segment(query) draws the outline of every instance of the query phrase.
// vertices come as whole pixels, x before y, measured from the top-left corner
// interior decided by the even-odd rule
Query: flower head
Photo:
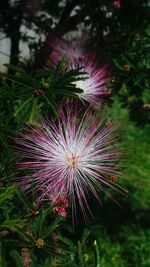
[[[106,79],[108,75],[108,65],[102,65],[97,58],[97,55],[93,51],[87,50],[84,39],[82,42],[80,38],[77,42],[70,42],[63,39],[56,35],[53,35],[50,40],[50,45],[53,50],[51,55],[51,59],[56,65],[64,56],[65,63],[69,70],[75,69],[82,68],[83,73],[84,74],[80,76],[81,80],[75,82],[76,86],[84,91],[78,95],[80,99],[89,103],[92,105],[96,104],[101,105],[104,101],[105,97],[111,93],[110,88],[108,88],[108,83],[106,83]]]
[[[77,113],[71,111],[71,107],[69,105],[66,112],[62,112],[56,124],[53,120],[46,121],[42,120],[38,128],[32,128],[26,131],[26,133],[19,133],[16,142],[16,149],[22,158],[21,162],[17,164],[20,168],[26,170],[26,174],[18,178],[23,190],[33,189],[38,191],[38,196],[37,201],[41,202],[46,200],[51,201],[54,195],[58,197],[53,202],[57,202],[62,195],[64,200],[69,199],[69,201],[75,209],[78,202],[84,215],[86,215],[86,206],[88,209],[88,197],[90,191],[99,200],[97,189],[106,192],[106,187],[108,186],[119,191],[122,191],[118,185],[111,181],[111,177],[119,175],[119,162],[121,157],[121,153],[119,148],[118,133],[117,129],[112,123],[107,126],[105,117],[93,116],[90,110],[85,113],[82,118],[78,117]],[[68,202],[63,202],[64,210],[59,209],[58,212],[64,211],[68,204]]]
[[[79,41],[80,45],[75,42],[72,42],[65,40],[58,35],[54,34],[49,40],[49,42],[50,46],[53,50],[50,57],[52,61],[57,65],[62,58],[63,57],[65,57],[66,60],[71,61],[75,59],[77,60],[78,59],[82,58],[84,53],[83,54],[83,49],[81,45],[81,41]]]
[[[72,69],[76,69],[80,67],[81,67],[84,74],[80,76],[81,80],[75,82],[76,87],[82,89],[83,91],[82,93],[78,94],[78,95],[80,99],[89,103],[92,105],[96,104],[97,105],[101,105],[101,104],[106,96],[110,94],[110,89],[106,81],[108,67],[107,65],[101,66],[99,66],[98,62],[96,62],[95,58],[91,58],[91,61],[87,58],[80,60],[80,62],[76,61],[77,60],[72,61],[69,68]]]
[[[121,0],[114,0],[113,4],[115,8],[118,8],[118,10],[121,6]]]
[[[58,192],[56,196],[52,196],[52,198],[51,205],[54,206],[53,211],[57,213],[61,216],[63,217],[67,217],[67,213],[66,209],[68,206],[68,199],[66,198],[62,195],[63,196],[58,196]]]

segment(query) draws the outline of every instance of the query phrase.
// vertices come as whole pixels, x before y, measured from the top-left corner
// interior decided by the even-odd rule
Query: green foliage
[[[24,220],[22,220],[18,218],[14,219],[7,219],[1,224],[0,225],[1,228],[7,228],[12,231],[17,231],[18,228],[23,228],[25,224],[26,221]]]
[[[149,258],[150,240],[150,233],[149,229],[142,230],[136,227],[136,225],[124,226],[121,227],[116,234],[112,235],[109,231],[107,233],[105,226],[95,225],[96,226],[92,229],[94,234],[97,235],[98,239],[100,254],[100,267],[116,267],[114,266],[124,267],[128,266],[135,267],[133,266],[141,267],[145,267],[149,266],[150,262]]]
[[[1,265],[8,267],[14,266],[18,267],[23,266],[24,259],[22,251],[26,249],[26,257],[30,259],[31,266],[52,266],[56,266],[59,264],[65,267],[73,266],[75,267],[80,266],[84,267],[88,266],[92,266],[93,262],[96,262],[94,254],[94,249],[92,245],[92,241],[90,238],[90,232],[87,228],[83,232],[81,239],[76,241],[74,240],[76,234],[71,227],[69,229],[65,222],[64,218],[54,213],[51,206],[47,207],[45,206],[37,207],[34,202],[31,206],[31,201],[27,201],[27,200],[19,189],[14,185],[1,189],[2,193],[0,198],[1,202],[1,208],[3,212],[3,216],[0,220],[0,233],[2,250],[1,251]],[[63,235],[68,232],[69,239]],[[71,234],[73,238],[69,238]]]
[[[84,74],[81,69],[77,70],[70,70],[65,69],[63,62],[61,62],[57,67],[53,66],[50,70],[45,69],[41,69],[37,70],[35,74],[31,76],[27,73],[21,68],[8,64],[4,64],[11,70],[15,71],[15,74],[3,73],[0,74],[3,79],[11,81],[13,83],[8,83],[4,82],[4,89],[2,86],[2,93],[3,97],[6,95],[10,97],[7,99],[8,105],[11,101],[11,111],[10,115],[14,120],[14,122],[20,125],[28,121],[31,125],[38,117],[41,112],[47,112],[48,110],[53,114],[57,115],[57,101],[56,97],[75,97],[83,91],[79,88],[76,88],[75,84],[76,80],[84,80],[83,76]],[[6,92],[6,86],[7,88],[7,95]],[[6,110],[6,107],[3,109]]]
[[[88,267],[86,266],[92,267],[94,263],[94,267],[98,267],[99,266],[99,262],[97,260],[97,253],[95,256],[95,246],[93,245],[96,240],[94,242],[91,238],[91,232],[86,227],[83,231],[82,235],[80,240],[75,240],[76,235],[76,231],[70,232],[69,238],[68,238],[64,237],[60,232],[56,237],[58,242],[61,246],[60,247],[62,250],[62,254],[60,260],[62,266],[67,267],[71,266],[76,267],[80,266],[83,267]],[[98,254],[98,246],[96,246],[96,250]],[[74,238],[70,238],[71,236]]]
[[[124,138],[126,150],[128,153],[124,164],[125,166],[125,171],[120,180],[121,185],[128,188],[129,192],[128,197],[119,198],[119,204],[121,204],[122,209],[118,208],[108,199],[106,199],[101,209],[97,208],[95,215],[98,220],[96,224],[90,227],[93,238],[97,238],[100,254],[100,267],[113,267],[117,266],[124,267],[128,266],[133,267],[135,266],[140,267],[146,267],[150,265],[149,258],[149,250],[150,238],[149,223],[150,217],[149,213],[150,199],[149,174],[150,170],[150,163],[149,150],[150,144],[149,135],[150,127],[146,126],[142,128],[137,127],[129,120],[129,113],[127,109],[122,107],[118,97],[113,98],[113,106],[111,112],[112,116],[121,124],[121,127],[124,131]]]
[[[22,261],[20,254],[15,250],[11,250],[10,252],[10,256],[14,259],[14,261],[17,265],[17,267],[24,267]]]
[[[7,200],[12,198],[17,189],[16,185],[14,184],[10,186],[6,188],[5,187],[5,191],[2,187],[2,189],[0,189],[1,194],[0,195],[0,204],[2,209],[2,204],[4,204]]]
[[[134,123],[131,122],[129,116],[129,112],[126,108],[122,108],[122,104],[119,100],[119,97],[115,97],[113,100],[113,105],[112,114],[115,119],[117,117],[121,127],[124,131],[125,144],[125,148],[128,153],[126,157],[125,164],[126,167],[124,173],[124,177],[122,178],[123,184],[127,186],[129,190],[129,197],[132,197],[132,203],[133,209],[143,208],[148,210],[150,203],[149,198],[150,192],[149,181],[150,163],[149,148],[150,144],[149,139],[149,133],[150,129],[148,124],[144,128],[136,127]]]
[[[150,68],[150,47],[149,42],[150,32],[150,28],[148,27],[143,34],[135,34],[132,41],[132,45],[124,52],[115,59],[114,58],[114,62],[116,77],[116,84],[115,82],[116,87],[114,93],[118,92],[122,105],[128,107],[129,111],[130,118],[135,121],[139,125],[149,124],[150,120],[150,108],[149,104],[150,98],[150,94],[149,90],[150,86],[149,74]]]

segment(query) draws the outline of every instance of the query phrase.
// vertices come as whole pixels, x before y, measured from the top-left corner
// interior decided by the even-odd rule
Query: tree
[[[11,43],[10,52],[10,63],[13,64],[18,65],[19,59],[19,42],[21,38],[21,33],[20,28],[22,24],[22,20],[23,16],[22,10],[21,10],[19,2],[15,1],[14,3],[8,0],[4,1],[3,0],[0,4],[0,29],[3,33],[4,31],[5,36],[10,38]]]

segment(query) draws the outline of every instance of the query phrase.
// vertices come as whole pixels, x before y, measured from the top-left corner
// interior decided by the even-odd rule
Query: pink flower
[[[63,195],[58,197],[52,196],[52,198],[51,205],[56,207],[53,208],[53,211],[56,212],[63,217],[67,217],[67,213],[66,209],[68,206],[68,200],[69,199],[65,198]]]
[[[61,59],[64,58],[65,58],[66,61],[71,61],[75,59],[79,59],[82,58],[83,54],[83,49],[81,45],[81,41],[80,43],[79,41],[80,45],[75,42],[70,42],[65,40],[58,35],[54,34],[56,35],[51,36],[51,37],[49,40],[49,45],[53,50],[51,54],[50,59],[56,64],[58,64]]]
[[[119,9],[121,6],[121,0],[114,0],[113,4],[115,5],[113,6]]]
[[[65,208],[64,208],[60,206],[58,207],[53,208],[53,211],[57,212],[60,216],[65,217],[67,217],[67,213],[68,214]]]
[[[84,74],[79,78],[84,78],[75,82],[75,86],[83,90],[83,93],[77,95],[80,99],[89,103],[92,105],[96,104],[100,105],[104,103],[104,98],[111,93],[110,88],[108,88],[108,83],[106,83],[106,79],[108,76],[108,66],[106,65],[101,66],[97,58],[95,53],[87,52],[84,47],[81,41],[78,41],[78,43],[68,42],[63,39],[58,37],[54,35],[51,39],[50,45],[54,49],[51,55],[51,59],[57,64],[61,59],[63,55],[69,70],[74,69],[82,68]]]
[[[63,194],[63,201],[67,200],[71,203],[74,211],[78,202],[84,215],[86,218],[86,208],[89,208],[88,201],[89,191],[100,201],[97,189],[109,194],[106,190],[106,186],[119,191],[123,190],[115,183],[111,181],[111,176],[117,176],[119,173],[119,165],[121,154],[119,147],[120,145],[118,139],[119,135],[116,127],[111,122],[107,123],[106,116],[102,114],[95,117],[90,110],[87,111],[81,116],[71,110],[71,106],[68,106],[67,110],[61,113],[56,124],[53,120],[45,121],[44,118],[38,128],[31,127],[24,133],[18,133],[18,137],[16,140],[16,150],[22,159],[17,165],[19,168],[24,170],[26,174],[18,178],[22,189],[27,191],[32,190],[32,188],[38,192],[37,201],[41,202],[46,200],[51,201],[54,195],[58,197],[52,201],[56,203]],[[66,207],[68,206],[68,202],[63,202],[62,209],[58,206],[55,210],[62,216],[66,217]]]
[[[89,103],[92,105],[96,104],[97,105],[101,105],[103,102],[105,97],[111,93],[109,86],[108,88],[108,84],[106,81],[108,69],[108,65],[100,66],[99,66],[98,62],[94,59],[96,58],[91,58],[91,60],[88,59],[90,58],[84,58],[79,62],[75,60],[71,63],[69,68],[72,69],[76,69],[82,66],[82,70],[84,74],[79,77],[82,78],[82,79],[75,82],[76,87],[81,89],[84,91],[81,93],[77,95],[80,99]]]

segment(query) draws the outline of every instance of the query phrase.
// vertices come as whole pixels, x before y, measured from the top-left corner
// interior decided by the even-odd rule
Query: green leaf
[[[22,261],[20,254],[14,249],[9,252],[9,253],[11,257],[12,257],[16,264],[16,267],[24,267]]]
[[[113,60],[115,65],[118,69],[122,71],[123,70],[123,66],[119,64],[119,62],[118,61],[114,59],[115,60]]]
[[[43,209],[40,215],[36,217],[36,219],[34,227],[34,232],[37,237],[41,237],[42,236],[43,238],[43,229],[46,218],[50,213],[52,211],[52,207],[50,207],[46,209],[44,211]]]
[[[59,227],[60,223],[59,225],[60,221],[64,220],[62,219],[64,218],[60,217],[58,218],[54,221],[50,227],[47,228],[49,229],[45,231],[45,232],[42,236],[43,240],[44,239],[48,236],[55,230]]]
[[[82,235],[82,246],[85,247],[88,240],[89,236],[91,232],[89,229],[85,228]]]
[[[78,257],[79,263],[79,267],[84,267],[84,260],[83,255],[82,246],[80,241],[78,241]]]
[[[19,113],[24,109],[25,109],[26,106],[32,101],[33,97],[28,98],[26,101],[25,101],[22,103],[21,104],[15,112],[14,115],[15,118],[18,114]]]
[[[23,206],[27,209],[29,209],[29,205],[28,202],[27,202],[25,197],[24,196],[22,190],[21,192],[21,188],[17,188],[16,194],[18,198],[18,199]]]
[[[46,100],[48,104],[52,109],[55,116],[57,117],[58,113],[57,115],[57,106],[55,100],[54,100],[52,95],[50,99],[44,94],[42,95],[45,100]]]
[[[94,245],[96,257],[96,267],[100,267],[100,255],[98,245],[96,240],[94,240]]]
[[[1,228],[7,228],[11,230],[11,231],[15,231],[19,228],[23,228],[25,226],[26,222],[26,220],[23,220],[19,218],[15,218],[17,219],[7,219],[1,224],[0,225]]]
[[[15,66],[11,64],[5,64],[3,65],[13,70],[17,73],[21,74],[21,77],[24,78],[26,82],[30,83],[32,86],[30,87],[36,87],[34,88],[38,87],[39,84],[37,82],[32,76],[27,73],[21,68]]]
[[[67,238],[63,236],[59,233],[58,232],[57,239],[61,241],[66,245],[71,248],[73,248],[73,242]]]
[[[14,184],[9,187],[5,189],[5,191],[0,194],[0,205],[1,205],[7,201],[7,200],[12,198],[14,194],[17,190],[16,184]],[[0,191],[2,191],[1,189]]]
[[[38,99],[36,98],[34,98],[32,107],[31,112],[29,119],[29,123],[32,124],[35,118],[35,117],[37,114],[38,108],[39,110],[38,103]]]
[[[29,81],[22,77],[18,76],[13,76],[9,74],[5,73],[0,73],[0,76],[5,78],[16,83],[20,85],[24,85],[23,86],[31,89],[35,89],[39,87],[39,85],[37,85],[37,84],[33,86]]]

